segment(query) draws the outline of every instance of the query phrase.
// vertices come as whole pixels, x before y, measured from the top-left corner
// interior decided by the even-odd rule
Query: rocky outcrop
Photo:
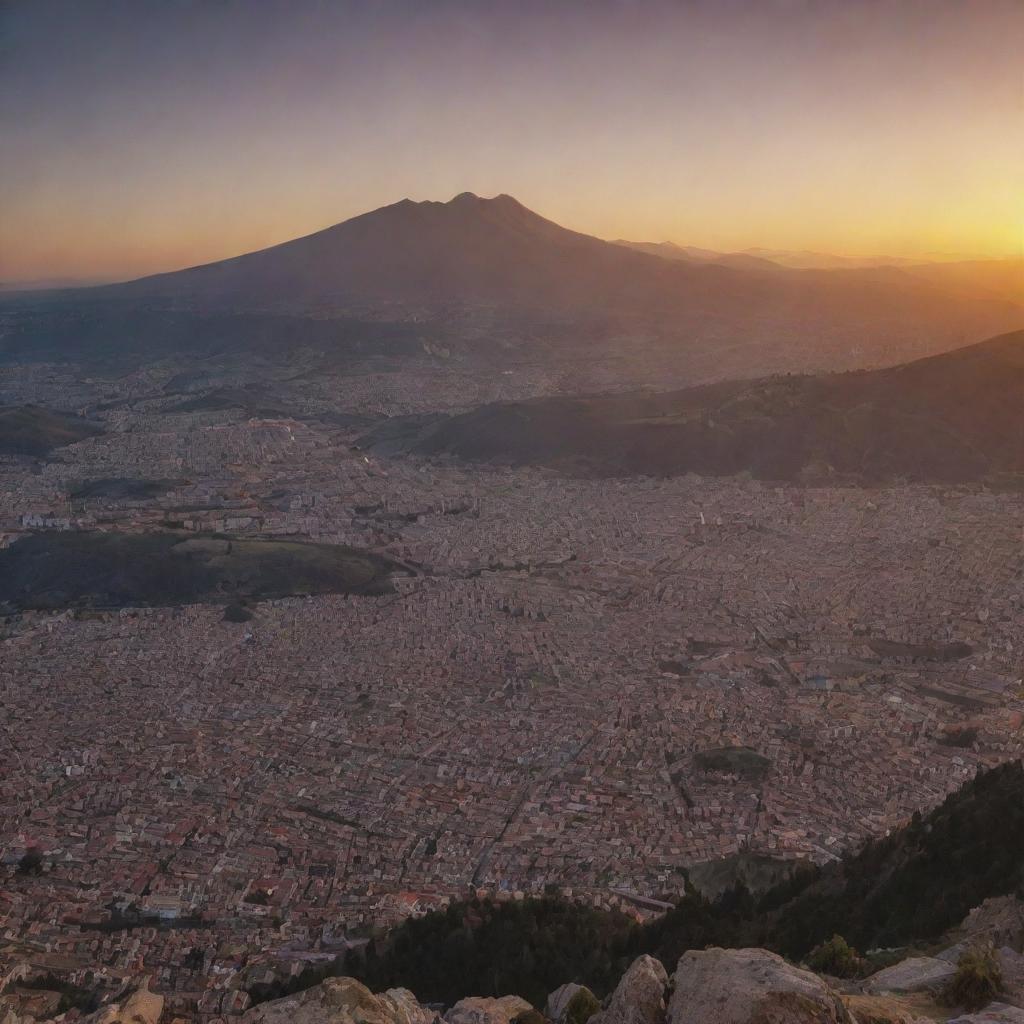
[[[956,971],[956,962],[934,957],[912,957],[878,972],[870,977],[865,984],[864,989],[868,994],[926,992],[934,992],[939,990],[952,978]]]
[[[350,978],[331,978],[318,985],[292,996],[260,1004],[247,1011],[243,1018],[244,1024],[430,1024],[436,1015],[420,1006],[414,995],[406,989],[393,989],[379,995],[374,994],[360,982]]]
[[[605,1008],[590,1019],[589,1024],[664,1024],[666,1012],[666,990],[668,982],[668,975],[662,963],[653,957],[644,955],[634,961],[620,981]]]
[[[157,1024],[163,1011],[164,1003],[164,996],[149,991],[147,986],[142,986],[123,1001],[106,1005],[84,1019],[91,1024]]]
[[[713,949],[686,952],[680,960],[674,976],[674,990],[667,1011],[667,1024],[849,1024],[850,1018],[838,994],[816,975],[792,966],[779,956],[761,949]]]
[[[990,1005],[981,1011],[960,1016],[950,1020],[947,1024],[1024,1024],[1024,1010],[1007,1004],[995,1003]]]
[[[1012,895],[986,899],[982,904],[970,911],[958,930],[960,935],[969,940],[981,938],[998,946],[1007,946],[1019,952],[1024,950],[1024,902]]]
[[[921,1017],[915,1010],[898,997],[891,997],[860,995],[845,995],[841,998],[855,1024],[933,1024],[930,1018]]]
[[[574,995],[584,988],[580,984],[570,982],[562,985],[557,989],[550,993],[546,1002],[544,1014],[549,1020],[560,1024],[564,1017]]]
[[[449,1024],[509,1024],[518,1015],[533,1009],[532,1004],[517,996],[506,996],[498,998],[488,998],[472,997],[461,1000],[446,1013],[444,1019]]]
[[[377,997],[381,1003],[393,1024],[430,1024],[437,1019],[437,1014],[421,1006],[412,992],[402,987],[388,990]]]

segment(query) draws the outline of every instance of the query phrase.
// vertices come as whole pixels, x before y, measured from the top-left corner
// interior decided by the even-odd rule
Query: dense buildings
[[[387,554],[407,568],[391,595],[295,597],[249,605],[250,620],[226,622],[222,605],[19,612],[0,625],[0,849],[6,874],[0,909],[6,963],[37,962],[56,972],[150,973],[176,1014],[208,1020],[241,1012],[247,997],[224,987],[237,969],[287,971],[333,956],[377,927],[474,889],[516,894],[556,887],[580,900],[628,906],[678,895],[685,866],[744,850],[821,861],[933,804],[977,768],[1021,755],[1024,711],[1022,503],[1019,495],[975,487],[805,488],[734,479],[574,479],[542,471],[373,458],[351,448],[360,430],[316,408],[262,418],[234,410],[174,412],[169,401],[125,400],[97,413],[107,430],[40,461],[11,456],[0,463],[0,531],[7,545],[28,531],[172,529],[350,544]],[[390,411],[355,387],[338,408],[366,417]],[[105,485],[76,498],[85,482],[161,481],[144,493]],[[17,869],[29,850],[42,854],[41,871]],[[34,387],[11,373],[10,390]]]

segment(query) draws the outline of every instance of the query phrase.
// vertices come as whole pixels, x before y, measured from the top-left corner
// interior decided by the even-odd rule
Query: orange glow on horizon
[[[1015,0],[847,3],[739,2],[541,4],[412,3],[259,5],[243,18],[236,5],[132,4],[104,17],[62,0],[49,0],[2,13],[11,45],[0,70],[0,127],[6,137],[1,175],[0,282],[67,277],[121,279],[217,260],[295,238],[402,198],[445,200],[466,189],[487,196],[504,192],[566,227],[603,237],[692,245],[729,252],[758,246],[860,256],[1024,257],[1024,93],[1018,64],[1024,45],[1024,6]]]

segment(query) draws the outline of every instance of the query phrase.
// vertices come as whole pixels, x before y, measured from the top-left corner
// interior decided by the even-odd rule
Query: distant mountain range
[[[889,369],[817,376],[786,376],[722,383],[674,392],[550,398],[490,405],[457,416],[396,419],[386,422],[361,443],[382,454],[401,452],[552,466],[577,472],[618,475],[731,474],[746,472],[763,479],[881,481],[895,479],[962,482],[1011,476],[1024,481],[1024,330],[963,349]]]
[[[275,305],[306,309],[323,305],[408,304],[479,304],[548,310],[609,309],[624,313],[677,313],[684,310],[733,311],[738,307],[766,312],[793,305],[803,313],[849,313],[856,303],[870,302],[875,312],[911,313],[922,302],[946,303],[944,295],[911,276],[896,279],[855,265],[837,273],[784,274],[767,280],[759,271],[778,268],[779,263],[758,253],[713,254],[705,250],[679,250],[687,258],[665,260],[666,246],[623,246],[564,228],[536,214],[506,194],[488,200],[466,192],[445,203],[402,201],[351,219],[311,235],[231,259],[101,289],[105,294],[179,300],[202,308],[267,308]]]
[[[764,248],[750,248],[736,252],[723,252],[668,242],[653,243],[616,240],[615,244],[634,250],[682,262],[712,264],[750,270],[860,270],[888,268],[895,269],[899,273],[886,275],[887,280],[894,282],[906,277],[981,298],[1001,299],[1024,304],[1024,258],[914,260],[903,257],[848,257],[810,251],[798,251]]]
[[[754,253],[717,254],[704,250],[616,244],[563,228],[504,194],[488,200],[465,192],[448,202],[397,202],[305,237],[231,259],[115,285],[0,296],[6,329],[0,332],[0,360],[30,361],[38,353],[51,360],[145,363],[153,358],[243,358],[248,340],[270,361],[347,357],[374,358],[377,342],[435,358],[480,361],[492,371],[508,365],[544,367],[577,390],[589,386],[676,384],[781,371],[838,369],[888,364],[949,349],[1024,325],[1024,295],[1017,302],[1012,268],[1003,268],[1002,285],[992,286],[992,267],[975,267],[968,284],[945,264],[920,273],[893,267],[792,270]],[[381,338],[384,323],[415,327],[412,338]],[[278,318],[261,327],[252,318]]]

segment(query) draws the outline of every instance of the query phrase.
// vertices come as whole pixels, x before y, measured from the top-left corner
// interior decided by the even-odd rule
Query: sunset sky
[[[517,0],[505,3],[482,0],[207,0],[6,0],[0,11],[0,280],[124,277],[221,258],[298,236],[404,197],[444,200],[465,189],[489,196],[503,191],[566,226],[605,237],[663,240],[730,250],[759,245],[850,253],[1021,255],[1024,237],[1024,0],[676,0]]]

